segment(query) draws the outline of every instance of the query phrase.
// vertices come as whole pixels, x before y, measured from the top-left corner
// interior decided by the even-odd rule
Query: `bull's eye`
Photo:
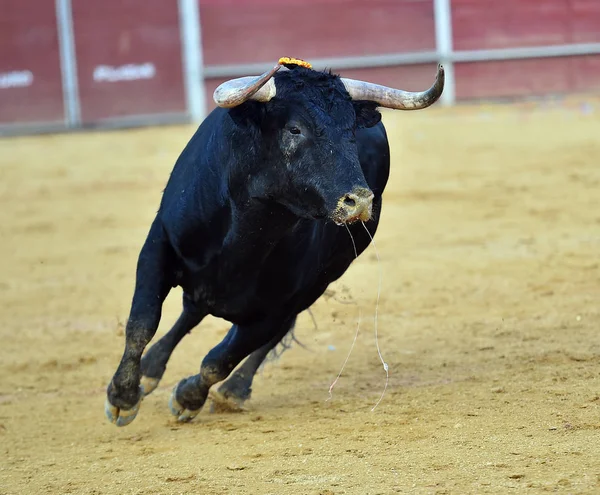
[[[297,127],[291,127],[287,130],[292,134],[294,135],[298,135],[301,134],[301,130]]]

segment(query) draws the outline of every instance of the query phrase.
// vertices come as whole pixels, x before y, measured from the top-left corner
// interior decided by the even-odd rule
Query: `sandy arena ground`
[[[313,306],[318,332],[307,313],[301,316],[296,334],[309,350],[295,346],[256,378],[253,398],[244,414],[210,413],[207,407],[191,424],[179,425],[170,416],[166,403],[172,387],[180,378],[195,373],[204,354],[221,339],[229,324],[209,318],[177,348],[160,388],[144,402],[137,420],[121,430],[106,421],[103,411],[105,388],[120,360],[137,256],[173,163],[194,129],[186,126],[165,128],[16,138],[0,140],[0,318],[0,494],[323,494],[600,493],[600,112],[583,111],[578,101],[561,105],[475,106],[384,115],[392,145],[393,167],[377,241],[383,277],[379,318],[380,346],[391,371],[387,393],[375,412],[370,412],[384,388],[385,374],[375,349],[373,319],[380,270],[371,246],[326,297]],[[167,302],[158,335],[163,335],[180,313],[180,290],[173,291]],[[359,305],[363,314],[358,341],[329,402],[328,387],[338,373],[353,340]]]

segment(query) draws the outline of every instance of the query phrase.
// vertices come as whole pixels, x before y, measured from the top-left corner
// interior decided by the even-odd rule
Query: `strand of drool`
[[[361,222],[370,239],[375,251],[379,269],[379,279],[377,297],[376,301],[374,321],[375,337],[375,341],[378,355],[386,375],[386,379],[383,391],[379,399],[370,411],[374,411],[382,400],[388,387],[389,379],[389,367],[382,355],[379,344],[378,335],[378,310],[379,306],[382,282],[382,272],[381,261],[373,237],[366,226],[364,222]]]
[[[355,345],[358,335],[360,326],[361,316],[361,310],[359,306],[359,313],[358,317],[356,330],[354,338],[349,351],[343,364],[337,376],[330,386],[329,391],[329,398],[325,401],[329,401],[332,397],[332,392],[334,387],[337,383],[342,374],[345,367],[349,359]],[[348,232],[352,242],[356,260],[358,257],[358,255],[355,242],[351,232],[347,225],[345,225],[346,229]]]

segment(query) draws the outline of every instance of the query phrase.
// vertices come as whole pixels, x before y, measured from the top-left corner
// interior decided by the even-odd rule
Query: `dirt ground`
[[[306,494],[313,495],[415,493],[600,493],[600,102],[567,101],[560,103],[436,108],[414,113],[384,113],[392,146],[393,168],[376,243],[382,260],[379,267],[372,245],[313,310],[318,331],[307,313],[300,317],[296,335],[309,349],[296,346],[265,367],[255,383],[253,397],[244,413],[210,413],[207,407],[191,424],[179,425],[171,417],[166,403],[172,387],[181,378],[195,373],[204,354],[221,339],[229,324],[209,318],[176,349],[160,388],[145,400],[136,421],[122,429],[108,423],[103,412],[105,389],[120,359],[138,254],[173,163],[194,130],[188,126],[4,139],[0,144],[0,494],[80,493],[85,494]],[[380,405],[371,412],[383,389],[386,377],[375,348],[373,319],[380,269],[383,276],[379,314],[380,346],[390,369],[389,387]],[[157,337],[167,331],[180,312],[180,290],[173,291],[167,302]],[[352,344],[359,306],[363,315],[357,343],[330,401],[327,393]]]

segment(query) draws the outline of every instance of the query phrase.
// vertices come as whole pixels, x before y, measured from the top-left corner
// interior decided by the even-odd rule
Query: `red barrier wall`
[[[499,61],[456,64],[455,70],[456,82],[456,96],[458,100],[515,97],[524,97],[536,95],[558,94],[572,92],[600,91],[600,56],[574,56],[565,57],[511,61]]]
[[[72,0],[73,19],[82,119],[86,123],[108,118],[165,113],[186,113],[177,0],[105,0],[93,2],[89,0]]]
[[[600,0],[452,0],[453,41],[455,50],[469,50],[600,42]],[[556,93],[581,92],[600,89],[600,56],[589,56],[468,63],[457,63],[455,69],[457,99],[508,97],[518,97]]]
[[[593,0],[452,0],[453,41],[455,50],[469,50],[578,43],[600,42],[600,1]]]
[[[0,124],[18,124],[60,122],[64,120],[64,112],[56,17],[54,2],[46,0],[0,0]]]
[[[201,15],[204,64],[209,66],[275,62],[280,56],[295,56],[309,60],[333,57],[358,56],[435,50],[433,0],[198,0]],[[72,0],[73,24],[81,115],[84,124],[154,115],[187,115],[183,72],[181,31],[178,0]],[[64,110],[56,16],[56,0],[0,0],[0,124],[64,123]],[[577,43],[600,42],[600,0],[451,0],[455,51]],[[528,96],[552,93],[600,91],[600,55],[455,64],[457,100]],[[434,63],[408,66],[339,71],[344,75],[411,90],[421,90],[431,83],[435,71]],[[213,109],[212,92],[221,80],[206,81],[208,107]]]
[[[435,49],[433,6],[432,0],[289,0],[285,1],[269,0],[200,0],[200,6],[205,65],[212,65],[277,61],[282,55],[308,59],[360,55],[372,55]]]

